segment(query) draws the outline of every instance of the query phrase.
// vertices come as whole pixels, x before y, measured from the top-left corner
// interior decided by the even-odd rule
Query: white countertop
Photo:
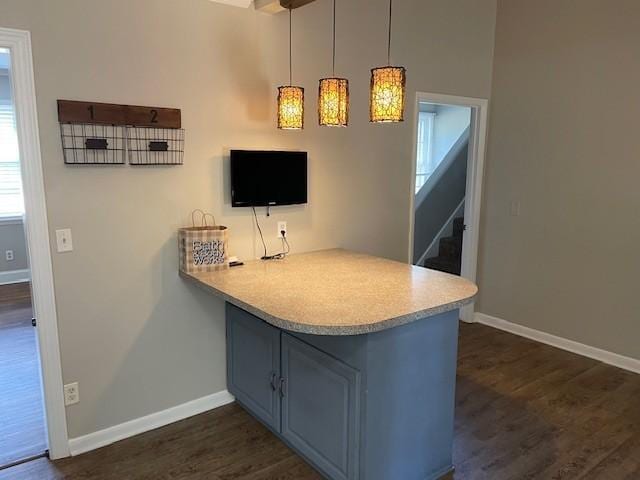
[[[372,256],[339,249],[332,249],[288,256],[282,260],[248,262],[244,265],[214,272],[189,274],[180,271],[182,277],[215,294],[271,324],[286,330],[319,335],[354,335],[374,332],[406,324],[423,318],[459,308],[472,301],[478,290],[476,285],[461,277]]]

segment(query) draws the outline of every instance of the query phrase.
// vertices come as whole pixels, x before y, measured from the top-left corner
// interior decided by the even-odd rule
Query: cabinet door
[[[280,358],[280,331],[248,313],[227,303],[226,311],[227,333],[227,378],[228,390],[254,415],[276,431],[280,431],[280,396],[278,386],[280,374],[279,370]]]
[[[331,356],[287,334],[282,334],[282,375],[284,379],[282,405],[282,436],[312,463],[330,478],[350,480],[358,478],[359,424],[360,412],[360,372]]]

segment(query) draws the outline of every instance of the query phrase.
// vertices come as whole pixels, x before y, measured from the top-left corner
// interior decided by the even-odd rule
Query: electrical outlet
[[[70,229],[59,229],[61,230],[56,230],[57,250],[60,253],[65,252],[69,252],[73,250],[72,234]]]
[[[80,401],[79,394],[79,387],[78,382],[68,384],[64,385],[64,396],[65,406],[76,404]]]
[[[285,233],[285,238],[287,235],[287,222],[285,221],[280,221],[278,222],[277,231],[277,238],[283,238],[282,231],[286,232]]]
[[[5,254],[6,261],[13,261],[15,257],[14,256],[14,251],[12,250],[7,250],[6,249]]]

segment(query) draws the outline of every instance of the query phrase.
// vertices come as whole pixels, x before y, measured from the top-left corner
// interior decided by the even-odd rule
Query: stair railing
[[[439,243],[440,239],[444,237],[449,230],[453,223],[455,218],[459,217],[464,214],[464,206],[466,197],[463,197],[462,201],[458,204],[448,219],[441,228],[436,235],[433,240],[430,244],[422,254],[418,260],[413,263],[416,265],[422,265],[426,259],[435,256],[430,253],[437,248]]]

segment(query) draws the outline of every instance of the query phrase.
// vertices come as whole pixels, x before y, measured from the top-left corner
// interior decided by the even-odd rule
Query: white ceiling
[[[210,1],[223,4],[244,8],[250,8],[253,4],[256,10],[264,13],[273,14],[278,13],[285,10],[280,4],[280,0],[210,0]]]
[[[216,3],[220,3],[235,6],[244,8],[248,8],[252,5],[252,0],[209,0]]]

